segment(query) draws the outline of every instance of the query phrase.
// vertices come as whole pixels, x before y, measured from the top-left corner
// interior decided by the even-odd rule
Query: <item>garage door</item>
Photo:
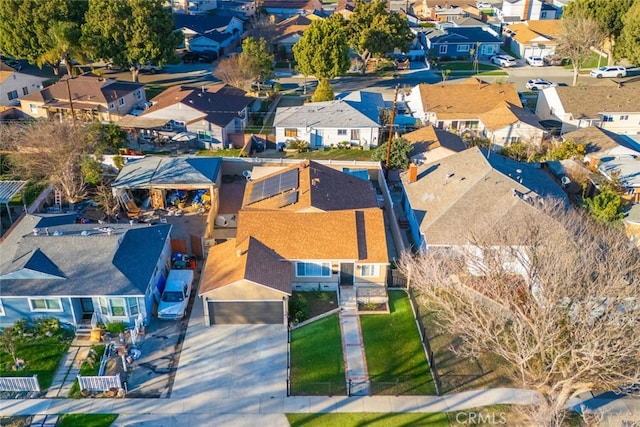
[[[256,301],[234,302],[224,301],[220,302],[216,301],[208,301],[210,324],[282,324],[284,317],[282,301]]]

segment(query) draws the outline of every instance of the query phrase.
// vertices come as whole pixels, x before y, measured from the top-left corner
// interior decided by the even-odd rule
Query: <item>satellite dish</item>
[[[215,223],[217,226],[224,227],[228,225],[228,221],[227,220],[224,216],[220,215],[218,215],[215,220]]]
[[[567,185],[572,181],[566,176],[563,176],[561,179],[561,181],[562,185],[566,186]]]
[[[252,174],[250,170],[246,170],[242,172],[242,174],[246,179],[247,181],[251,181],[251,176]]]

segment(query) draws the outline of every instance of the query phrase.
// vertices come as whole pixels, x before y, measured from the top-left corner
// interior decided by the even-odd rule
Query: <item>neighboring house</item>
[[[554,54],[560,36],[563,30],[561,20],[530,20],[525,22],[508,25],[505,29],[505,34],[508,36],[505,43],[509,45],[512,52],[523,58],[535,56],[543,57]]]
[[[566,195],[550,176],[535,164],[518,162],[495,153],[489,153],[477,147],[473,147],[459,153],[422,165],[411,165],[409,171],[402,174],[404,212],[406,213],[411,237],[416,247],[421,250],[427,250],[434,247],[448,247],[463,246],[469,244],[468,236],[475,232],[480,232],[486,225],[498,223],[522,210],[534,209],[534,202],[542,198],[550,197],[567,202]]]
[[[433,84],[421,84],[413,87],[410,94],[406,99],[414,116],[421,120],[426,125],[432,125],[436,128],[462,133],[466,131],[493,135],[497,133],[500,138],[509,133],[508,129],[511,125],[523,121],[516,116],[514,107],[521,109],[522,107],[515,85],[511,83],[500,83],[490,84],[476,78],[471,78],[452,82],[448,84],[441,83]],[[499,120],[488,112],[493,111],[500,114]],[[518,110],[519,115],[525,114]]]
[[[490,141],[492,149],[498,149],[514,143],[522,142],[537,145],[541,144],[546,132],[539,122],[539,118],[532,112],[528,109],[515,105],[505,101],[497,106],[493,109],[482,113],[478,116],[480,121],[480,127],[479,131],[482,136]]]
[[[242,18],[250,18],[256,13],[259,3],[257,0],[225,0],[218,3],[218,11],[224,13],[229,13],[234,14]]]
[[[640,85],[632,82],[619,83],[611,80],[607,80],[598,85],[562,87],[552,87],[539,91],[535,114],[542,120],[557,120],[562,122],[562,133],[568,132],[585,127],[596,126],[616,133],[632,135],[640,133]]]
[[[174,17],[176,31],[181,31],[185,37],[184,46],[188,49],[195,52],[214,52],[218,55],[225,53],[239,42],[243,29],[243,22],[238,17],[219,14],[211,16],[207,15],[196,15],[176,14]]]
[[[424,38],[423,42],[428,52],[428,56],[432,58],[450,58],[455,59],[460,58],[469,59],[472,55],[477,55],[481,58],[487,58],[500,52],[502,41],[496,32],[490,29],[485,29],[478,27],[450,27],[439,30],[437,29],[428,30],[423,32]]]
[[[351,92],[347,92],[336,94],[336,100],[341,100],[364,114],[372,120],[381,123],[380,119],[382,110],[386,109],[387,104],[384,100],[382,94],[377,92],[359,91],[355,91]]]
[[[167,0],[169,1],[164,3],[170,3],[171,10],[175,15],[173,16],[188,15],[197,15],[202,14],[217,8],[218,0]]]
[[[443,23],[437,24],[441,28],[446,28],[447,26],[460,27],[479,27],[485,30],[491,28],[488,24],[478,19],[470,17],[463,18],[457,19]]]
[[[121,118],[129,113],[138,105],[147,101],[143,84],[121,81],[100,77],[90,73],[70,78],[63,77],[60,81],[50,86],[20,98],[21,109],[32,118],[59,118],[72,119],[72,109],[77,119],[91,121],[116,122]]]
[[[133,121],[149,121],[164,120],[166,124],[161,129],[165,131],[181,132],[186,131],[194,133],[205,148],[219,148],[229,141],[229,135],[243,132],[248,120],[248,106],[254,99],[246,96],[246,92],[225,84],[217,84],[212,86],[199,88],[180,86],[173,86],[161,93],[152,100],[153,105]]]
[[[317,149],[346,142],[353,146],[369,149],[378,146],[379,133],[381,126],[379,120],[375,120],[368,116],[370,110],[361,111],[344,100],[334,100],[334,101],[307,103],[301,106],[285,107],[277,107],[273,126],[275,127],[276,141],[281,142],[298,139],[309,143],[311,149]]]
[[[263,0],[261,3],[261,8],[265,10],[269,14],[279,15],[285,18],[291,17],[298,14],[302,15],[307,14],[312,14],[322,11],[322,2],[319,0]]]
[[[27,214],[4,236],[0,246],[0,327],[7,327],[22,318],[32,319],[43,316],[51,316],[76,327],[87,326],[99,321],[104,323],[121,322],[131,325],[141,316],[146,325],[150,322],[153,306],[161,294],[169,267],[171,254],[170,237],[171,225],[129,224],[74,224],[77,214],[49,215],[31,215]]]
[[[304,32],[314,20],[319,19],[316,15],[301,15],[297,14],[276,24],[275,29],[275,33],[271,40],[274,47],[274,52],[283,53],[289,56],[292,54],[292,48],[301,38]]]
[[[542,6],[544,2],[543,0],[503,0],[501,7],[496,7],[494,8],[497,18],[504,22],[513,22],[531,20],[537,20],[542,19],[541,16]]]
[[[413,3],[412,7],[413,13],[424,20],[445,22],[457,19],[470,17],[482,19],[482,14],[476,7],[476,2],[472,0],[418,0]]]
[[[242,206],[237,216],[237,232],[236,237],[211,247],[203,272],[199,293],[203,297],[206,323],[211,324],[238,323],[287,323],[288,297],[294,290],[332,290],[342,294],[354,292],[359,301],[387,301],[386,284],[388,257],[384,225],[383,211],[377,207],[376,193],[370,181],[342,172],[312,161],[307,160],[299,164],[277,170],[259,177],[255,167],[246,186]]]
[[[42,89],[45,78],[20,72],[12,68],[0,61],[0,106],[16,106],[20,104],[19,98],[20,98]]]
[[[402,138],[407,140],[412,146],[411,157],[411,161],[419,164],[426,163],[430,163],[465,150],[468,148],[459,136],[445,131],[436,129],[430,125],[402,135]]]

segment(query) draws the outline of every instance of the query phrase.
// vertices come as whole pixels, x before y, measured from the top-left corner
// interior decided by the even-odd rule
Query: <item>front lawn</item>
[[[338,313],[325,318],[314,322],[292,331],[290,348],[291,360],[291,395],[346,395],[346,383],[342,350],[342,341]]]
[[[292,427],[323,427],[327,426],[350,427],[362,426],[373,427],[419,426],[440,427],[445,427],[449,426],[448,418],[446,413],[315,413],[311,414],[299,413],[294,414],[286,414],[287,419]]]
[[[457,61],[455,62],[440,62],[438,65],[438,70],[444,70],[448,69],[452,71],[466,71],[470,72],[474,71],[474,66],[473,62],[467,61]],[[499,67],[482,63],[478,63],[477,69],[479,72],[492,71],[501,71],[503,70]]]
[[[72,330],[61,328],[56,319],[50,319],[41,318],[33,324],[22,321],[17,322],[19,326],[15,328],[17,335],[14,340],[16,358],[24,360],[24,368],[13,370],[14,362],[10,354],[4,351],[0,351],[0,376],[11,377],[26,377],[37,375],[41,390],[45,390],[49,388],[62,357],[67,352],[74,335]],[[7,332],[6,328],[3,333]]]
[[[111,426],[118,416],[117,414],[65,414],[60,419],[57,425],[59,427],[74,427],[78,426],[87,427],[107,427]]]
[[[390,314],[362,315],[360,319],[372,394],[394,394],[427,395],[435,394],[435,388],[413,315],[409,299],[404,291],[389,291]]]
[[[90,353],[86,360],[83,361],[80,368],[80,376],[97,376],[99,373],[100,363],[106,349],[106,345],[93,345],[91,349]],[[78,380],[76,379],[69,393],[69,398],[80,398],[82,397],[79,385]]]
[[[287,153],[286,158],[322,160],[343,160],[372,161],[371,158],[374,150],[346,149],[331,149],[329,150],[314,150],[298,153]]]

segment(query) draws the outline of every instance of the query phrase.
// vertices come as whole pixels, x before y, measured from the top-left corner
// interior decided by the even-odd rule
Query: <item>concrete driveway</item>
[[[189,405],[210,405],[215,403],[230,405],[223,413],[230,413],[237,409],[232,407],[238,400],[255,399],[286,396],[287,342],[287,331],[285,325],[228,325],[204,326],[202,302],[198,297],[194,305],[181,353],[171,395],[172,399],[189,399]]]

